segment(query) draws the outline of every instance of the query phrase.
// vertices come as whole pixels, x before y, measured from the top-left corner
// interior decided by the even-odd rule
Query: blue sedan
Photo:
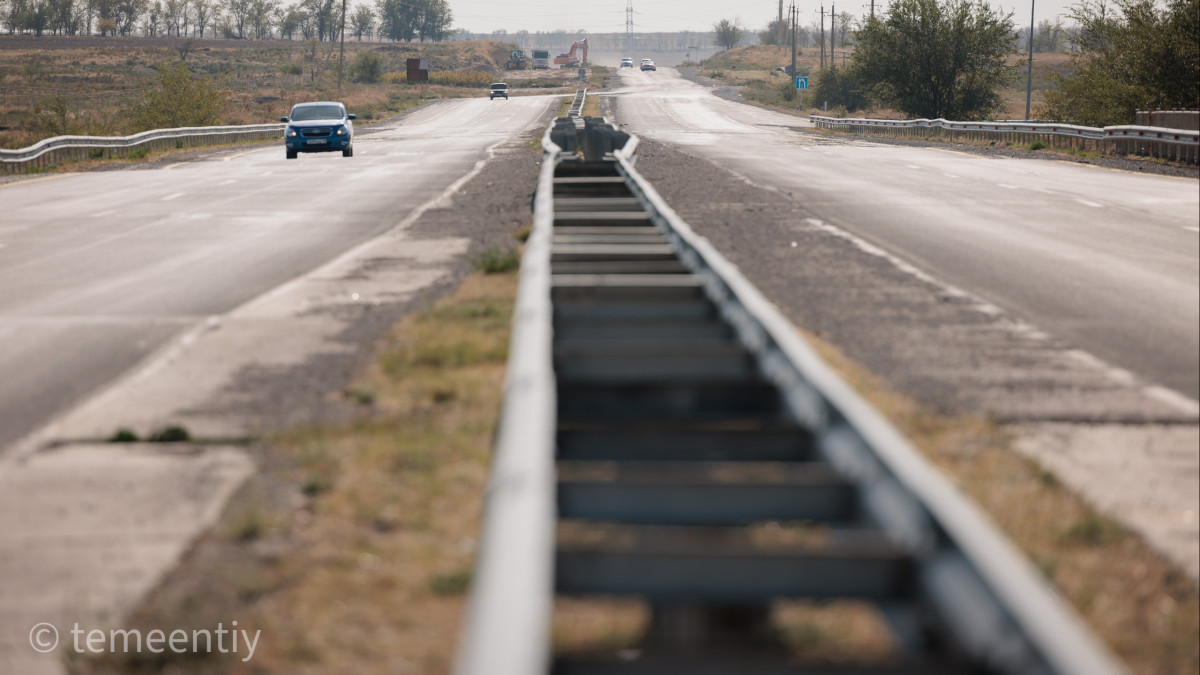
[[[295,159],[300,152],[326,152],[341,151],[344,157],[353,157],[353,121],[357,115],[347,113],[344,105],[340,102],[310,102],[298,104],[293,107],[289,116],[281,117],[281,121],[289,123],[285,133],[285,145],[287,159]]]

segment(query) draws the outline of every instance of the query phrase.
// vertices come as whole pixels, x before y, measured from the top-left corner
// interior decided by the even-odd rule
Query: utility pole
[[[874,0],[871,0],[870,7],[870,18],[874,20]]]
[[[835,55],[836,39],[835,23],[836,15],[836,3],[831,3],[830,20],[830,57],[829,62],[831,68],[836,68],[836,59]]]
[[[1029,49],[1027,79],[1027,96],[1025,116],[1025,120],[1030,120],[1031,94],[1032,71],[1033,53],[1034,25],[1034,14],[1035,0],[1031,0],[1031,19],[1028,45]]]
[[[825,33],[824,29],[825,25],[824,20],[825,12],[824,12],[823,3],[821,7],[820,32],[820,47],[821,51],[820,58],[820,69],[825,69]]]
[[[776,28],[776,36],[777,46],[782,49],[784,41],[784,36],[783,32],[784,28],[783,23],[783,0],[779,0],[778,7],[778,14]]]
[[[338,74],[338,90],[341,91],[344,63],[344,44],[345,30],[346,8],[346,0],[342,0],[340,30],[340,48]]]
[[[798,75],[796,68],[796,17],[797,9],[794,2],[789,10],[789,16],[791,27],[791,75],[793,79],[793,86],[795,86],[795,79]]]
[[[632,0],[627,0],[626,15],[626,53],[632,55],[633,30],[634,26],[633,17],[634,13],[632,4]]]

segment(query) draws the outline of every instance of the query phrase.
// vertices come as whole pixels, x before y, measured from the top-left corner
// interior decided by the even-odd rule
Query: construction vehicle
[[[505,65],[505,70],[525,70],[529,68],[529,61],[524,50],[514,50],[509,52],[509,59]]]
[[[587,38],[574,42],[571,47],[569,52],[558,55],[554,60],[555,64],[563,68],[570,68],[587,66],[588,43]],[[576,56],[578,52],[581,56]]]
[[[548,50],[540,50],[536,49],[532,51],[532,67],[534,70],[550,68],[550,58]]]

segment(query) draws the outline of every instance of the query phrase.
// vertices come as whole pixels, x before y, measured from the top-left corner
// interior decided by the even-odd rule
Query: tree
[[[895,0],[884,18],[868,18],[854,34],[856,50],[853,56],[853,74],[878,102],[913,116],[967,120],[985,118],[994,114],[1002,100],[997,90],[1016,79],[1018,66],[1005,65],[1005,58],[1014,51],[1014,27],[1011,16],[992,9],[984,0]]]
[[[214,0],[193,0],[195,35],[197,37],[203,38],[205,32],[208,25],[220,11],[220,5]]]
[[[374,29],[376,17],[374,12],[367,5],[358,5],[351,16],[351,32],[360,43],[365,35],[369,39]]]
[[[1162,7],[1149,0],[1117,0],[1115,12],[1102,2],[1098,4],[1085,0],[1073,9],[1072,17],[1080,24],[1075,43],[1081,51],[1072,56],[1071,71],[1068,76],[1054,76],[1056,88],[1046,92],[1046,107],[1041,113],[1049,118],[1093,126],[1134,123],[1136,110],[1195,109],[1200,102],[1200,0],[1170,0]]]
[[[731,49],[736,46],[745,38],[746,32],[740,25],[737,19],[731,20],[727,19],[723,19],[713,26],[714,38],[714,42],[726,50]]]
[[[761,45],[772,46],[777,46],[781,44],[789,44],[790,38],[790,24],[786,21],[777,19],[773,19],[768,24],[764,30],[758,32],[758,37]]]
[[[353,81],[373,83],[378,81],[383,73],[385,65],[383,57],[377,52],[370,50],[359,53],[352,63],[349,71]]]
[[[256,39],[268,38],[273,27],[278,6],[277,0],[252,0],[246,20],[250,24],[253,35]]]
[[[226,9],[228,18],[236,36],[240,38],[245,37],[245,29],[248,18],[252,8],[253,0],[226,0]]]
[[[428,41],[443,41],[452,34],[452,26],[453,14],[446,0],[418,0],[418,18],[416,30],[421,42]]]
[[[210,126],[218,124],[227,95],[211,78],[193,79],[184,62],[177,62],[172,65],[160,66],[157,81],[143,89],[141,101],[135,105],[132,111],[133,122],[139,130],[196,126]]]

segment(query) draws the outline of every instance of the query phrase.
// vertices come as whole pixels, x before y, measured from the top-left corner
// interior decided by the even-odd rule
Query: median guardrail
[[[61,136],[45,139],[28,147],[14,150],[0,149],[0,173],[21,173],[33,168],[44,168],[61,163],[86,159],[104,159],[129,157],[132,152],[193,147],[259,140],[281,137],[286,125],[282,123],[269,124],[158,129],[120,137],[80,136]]]
[[[826,671],[763,647],[761,630],[774,598],[858,599],[877,604],[902,648],[899,662],[860,672],[986,673],[1013,675],[1116,675],[1125,671],[990,521],[823,362],[772,304],[706,240],[695,234],[632,165],[637,139],[589,117],[587,127],[608,126],[604,147],[581,136],[574,144],[585,154],[566,151],[558,141],[571,125],[554,124],[542,138],[546,151],[535,198],[534,224],[522,263],[505,397],[486,500],[483,534],[456,672],[460,675],[639,672],[777,673]],[[551,655],[550,626],[555,595],[641,597],[651,608],[650,624],[632,662],[595,653]],[[753,527],[799,522],[808,534],[790,543],[756,541]]]
[[[1050,122],[1018,122],[1000,121],[966,122],[937,119],[894,120],[863,118],[839,118],[811,114],[810,120],[819,128],[852,133],[977,141],[1000,141],[1008,143],[1030,143],[1037,140],[1057,148],[1073,148],[1105,154],[1149,156],[1196,164],[1200,145],[1200,131],[1135,125],[1121,125],[1100,128]]]

